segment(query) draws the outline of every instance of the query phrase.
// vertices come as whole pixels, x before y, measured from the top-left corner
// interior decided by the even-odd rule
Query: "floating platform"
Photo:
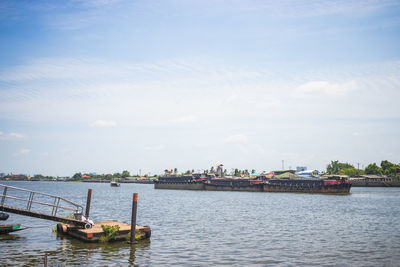
[[[118,226],[119,230],[116,236],[108,241],[129,241],[130,239],[131,225],[126,223],[109,220],[110,221],[95,222],[93,227],[89,229],[83,229],[71,224],[57,224],[57,232],[63,234],[79,239],[86,242],[101,242],[105,236],[102,225],[107,226]],[[146,226],[138,226],[137,224],[135,231],[135,240],[141,240],[150,238],[151,234],[150,227]]]

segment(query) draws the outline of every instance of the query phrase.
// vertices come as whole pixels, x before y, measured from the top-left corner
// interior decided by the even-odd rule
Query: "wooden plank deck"
[[[105,234],[104,233],[101,225],[112,226],[119,226],[119,230],[118,234],[115,239],[115,241],[129,241],[129,236],[131,229],[131,225],[126,223],[110,220],[107,221],[99,222],[95,222],[93,227],[89,229],[82,229],[77,227],[73,225],[64,225],[64,234],[68,235],[87,242],[99,242],[101,237]],[[151,236],[151,232],[150,227],[144,226],[138,226],[137,224],[136,229],[135,236],[139,238],[139,240],[148,238]]]

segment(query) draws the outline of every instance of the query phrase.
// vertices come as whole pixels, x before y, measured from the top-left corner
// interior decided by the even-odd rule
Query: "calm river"
[[[91,212],[91,219],[97,221],[112,219],[130,223],[132,197],[132,193],[139,193],[138,225],[149,225],[152,230],[151,240],[131,246],[126,243],[88,244],[69,238],[58,237],[52,230],[57,223],[49,221],[12,214],[4,224],[18,223],[30,228],[22,231],[0,236],[0,266],[35,266],[43,264],[43,257],[47,252],[49,266],[72,266],[76,265],[105,266],[218,266],[223,265],[246,266],[252,265],[271,266],[400,266],[400,188],[352,188],[349,196],[283,193],[225,192],[163,190],[155,190],[152,185],[130,184],[121,184],[121,188],[113,188],[108,184],[90,183],[38,182],[1,182],[1,183],[62,196],[85,206],[88,188],[93,188]]]

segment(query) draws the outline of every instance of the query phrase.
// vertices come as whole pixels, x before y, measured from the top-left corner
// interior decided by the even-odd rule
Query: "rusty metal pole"
[[[86,207],[86,211],[85,216],[87,220],[89,217],[90,207],[91,201],[92,189],[88,189],[87,202]]]
[[[132,245],[135,241],[135,238],[136,222],[137,208],[138,194],[136,193],[134,193],[133,196],[132,210],[131,225],[131,231],[130,242]]]

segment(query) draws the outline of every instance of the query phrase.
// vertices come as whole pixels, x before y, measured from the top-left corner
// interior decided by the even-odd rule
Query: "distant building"
[[[298,176],[306,178],[319,177],[321,175],[319,171],[317,170],[304,170],[306,171],[301,171],[296,173]]]
[[[275,170],[270,173],[271,174],[276,175],[280,175],[284,173],[289,173],[293,174],[296,172],[293,170]]]
[[[296,173],[306,171],[307,169],[307,167],[303,166],[305,167],[299,166],[301,167],[296,167]]]

